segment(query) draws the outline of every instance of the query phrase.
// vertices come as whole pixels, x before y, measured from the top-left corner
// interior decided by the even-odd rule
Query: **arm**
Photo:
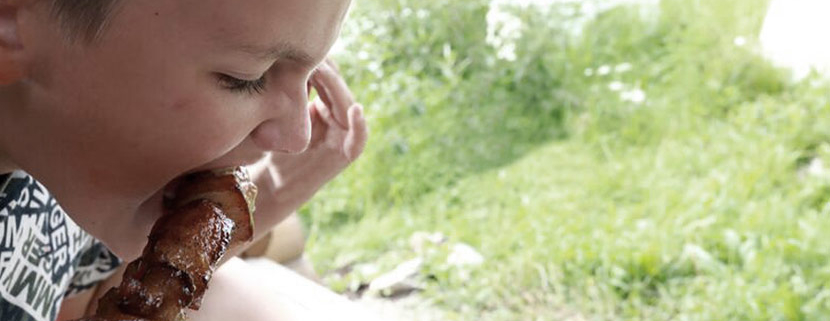
[[[277,264],[254,266],[235,257],[218,269],[214,275],[210,289],[206,293],[201,310],[188,312],[189,321],[213,321],[236,320],[264,321],[277,319],[284,321],[322,321],[337,320],[346,321],[350,320],[371,321],[376,320],[354,304],[323,287]],[[90,302],[90,298],[100,296],[108,289],[120,283],[122,273],[117,273],[101,284],[96,291],[90,291],[66,301],[57,320],[61,321],[70,320],[92,314],[96,307],[96,302]]]
[[[277,264],[253,265],[234,257],[217,270],[214,275],[200,310],[188,312],[188,321],[212,321],[239,320],[262,321],[279,319],[285,321],[306,321],[353,320],[370,321],[377,320],[353,303],[323,287]],[[123,268],[95,289],[64,302],[57,321],[72,320],[87,315],[92,315],[97,307],[97,300],[90,300],[104,294],[106,290],[120,283]]]
[[[352,320],[369,321],[378,320],[352,302],[305,278],[276,264],[264,265],[254,265],[235,258],[223,265],[216,273],[200,310],[188,312],[189,321],[213,321],[236,320],[265,321],[271,320],[292,321],[328,321],[333,320],[348,321]]]

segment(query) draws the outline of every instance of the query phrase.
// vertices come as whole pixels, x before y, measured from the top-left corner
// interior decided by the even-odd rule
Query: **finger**
[[[317,72],[317,70],[310,80],[309,83],[316,92],[317,93],[317,97],[312,104],[313,108],[321,113],[326,115],[325,122],[333,124],[337,124],[340,128],[345,128],[344,125],[338,123],[331,115],[331,110],[330,106],[334,104],[331,99],[331,97],[324,86],[320,85],[318,80],[316,76]]]
[[[316,112],[320,119],[324,122],[330,125],[336,124],[336,122],[333,118],[330,110],[325,103],[321,102],[319,99],[315,99],[312,103],[312,107]]]
[[[334,118],[342,127],[346,128],[348,124],[347,111],[355,102],[352,94],[342,77],[328,64],[321,64],[313,76],[313,84],[318,93],[326,104],[332,111]]]
[[[327,107],[332,105],[334,103],[331,98],[331,96],[328,92],[325,86],[321,85],[317,76],[318,72],[319,71],[315,71],[310,80],[309,83],[314,89],[317,93],[317,97],[315,101],[319,100],[319,102]],[[328,114],[332,113],[329,110]]]
[[[343,78],[327,64],[322,64],[317,70],[314,75],[312,84],[325,104],[331,111],[334,118],[341,127],[345,129],[348,125],[347,114],[347,108],[354,104],[354,99]]]
[[[337,64],[334,60],[329,57],[325,59],[325,63],[332,67],[339,75],[340,71],[339,64]]]
[[[310,104],[309,111],[311,120],[312,140],[322,136],[326,129],[330,125],[326,125],[326,121],[320,113],[315,105],[318,104],[323,104],[318,100],[316,100]]]
[[[359,104],[354,104],[348,111],[349,131],[345,139],[344,152],[349,161],[355,161],[362,153],[368,139],[368,129],[363,111],[363,107]]]

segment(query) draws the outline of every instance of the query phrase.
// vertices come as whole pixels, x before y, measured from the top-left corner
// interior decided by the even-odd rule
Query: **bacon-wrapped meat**
[[[119,287],[110,289],[99,301],[96,316],[76,321],[180,321],[186,318],[186,308],[198,310],[203,296],[216,266],[228,250],[253,239],[253,215],[256,189],[243,167],[226,170],[196,173],[183,177],[175,189],[174,197],[166,201],[164,215],[154,224],[142,256],[128,265]]]

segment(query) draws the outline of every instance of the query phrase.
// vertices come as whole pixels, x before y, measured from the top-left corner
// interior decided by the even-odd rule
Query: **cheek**
[[[31,75],[27,95],[28,104],[19,111],[26,120],[29,133],[15,142],[22,161],[35,171],[59,177],[51,181],[82,182],[97,189],[132,197],[150,194],[177,175],[220,157],[242,142],[256,125],[256,115],[242,110],[240,104],[218,90],[200,68],[201,64],[192,61],[196,54],[174,46],[152,46],[136,39],[115,39],[94,47],[80,49],[69,46],[55,46],[58,40],[44,39],[37,42],[40,54]],[[92,196],[97,191],[85,190]]]
[[[67,143],[75,150],[84,152],[77,156],[81,164],[95,164],[107,166],[95,166],[98,177],[118,177],[118,173],[108,173],[109,169],[121,172],[126,176],[120,183],[126,180],[138,182],[152,186],[164,183],[184,172],[220,157],[244,140],[252,128],[247,124],[251,122],[246,114],[235,113],[212,97],[202,94],[189,94],[185,88],[171,86],[169,90],[148,87],[144,90],[134,86],[129,92],[113,88],[95,90],[99,93],[88,92],[84,97],[96,97],[93,99],[76,98],[71,106],[65,106],[73,112],[55,118],[62,122],[66,132],[72,133],[73,139]]]
[[[61,140],[60,150],[52,152],[66,161],[67,165],[87,173],[109,187],[121,185],[128,181],[135,182],[145,189],[160,184],[184,172],[220,157],[242,142],[257,124],[254,108],[244,106],[211,86],[210,80],[186,63],[175,63],[151,57],[126,61],[111,53],[89,53],[73,55],[70,51],[51,56],[54,68],[38,77],[37,86],[32,94],[37,99],[35,111],[44,138]]]
[[[154,138],[149,141],[164,145],[163,150],[156,152],[164,155],[176,155],[187,162],[187,170],[220,157],[228,152],[241,143],[250,133],[256,122],[254,116],[248,113],[235,111],[227,105],[216,99],[209,97],[191,97],[173,101],[172,103],[163,105],[158,115],[147,120],[153,124],[143,130],[155,131]],[[164,119],[163,126],[157,126],[159,118]]]

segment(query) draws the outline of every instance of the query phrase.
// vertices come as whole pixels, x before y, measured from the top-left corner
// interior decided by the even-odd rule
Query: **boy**
[[[292,212],[361,153],[367,138],[363,112],[331,64],[322,62],[338,33],[350,0],[0,0],[0,175],[0,184],[6,185],[0,195],[0,320],[50,320],[77,317],[91,310],[95,300],[116,278],[62,304],[63,295],[90,289],[118,265],[118,258],[129,262],[139,255],[151,226],[161,213],[161,196],[177,176],[197,170],[254,164],[252,172],[260,189],[256,217],[258,236]],[[202,310],[192,320],[307,319],[305,312],[293,308],[309,304],[262,290],[265,285],[284,286],[295,281],[280,271],[263,276],[249,273],[242,262],[233,261],[218,269]],[[307,105],[308,83],[316,89],[322,100]],[[299,298],[332,298],[313,288]]]

